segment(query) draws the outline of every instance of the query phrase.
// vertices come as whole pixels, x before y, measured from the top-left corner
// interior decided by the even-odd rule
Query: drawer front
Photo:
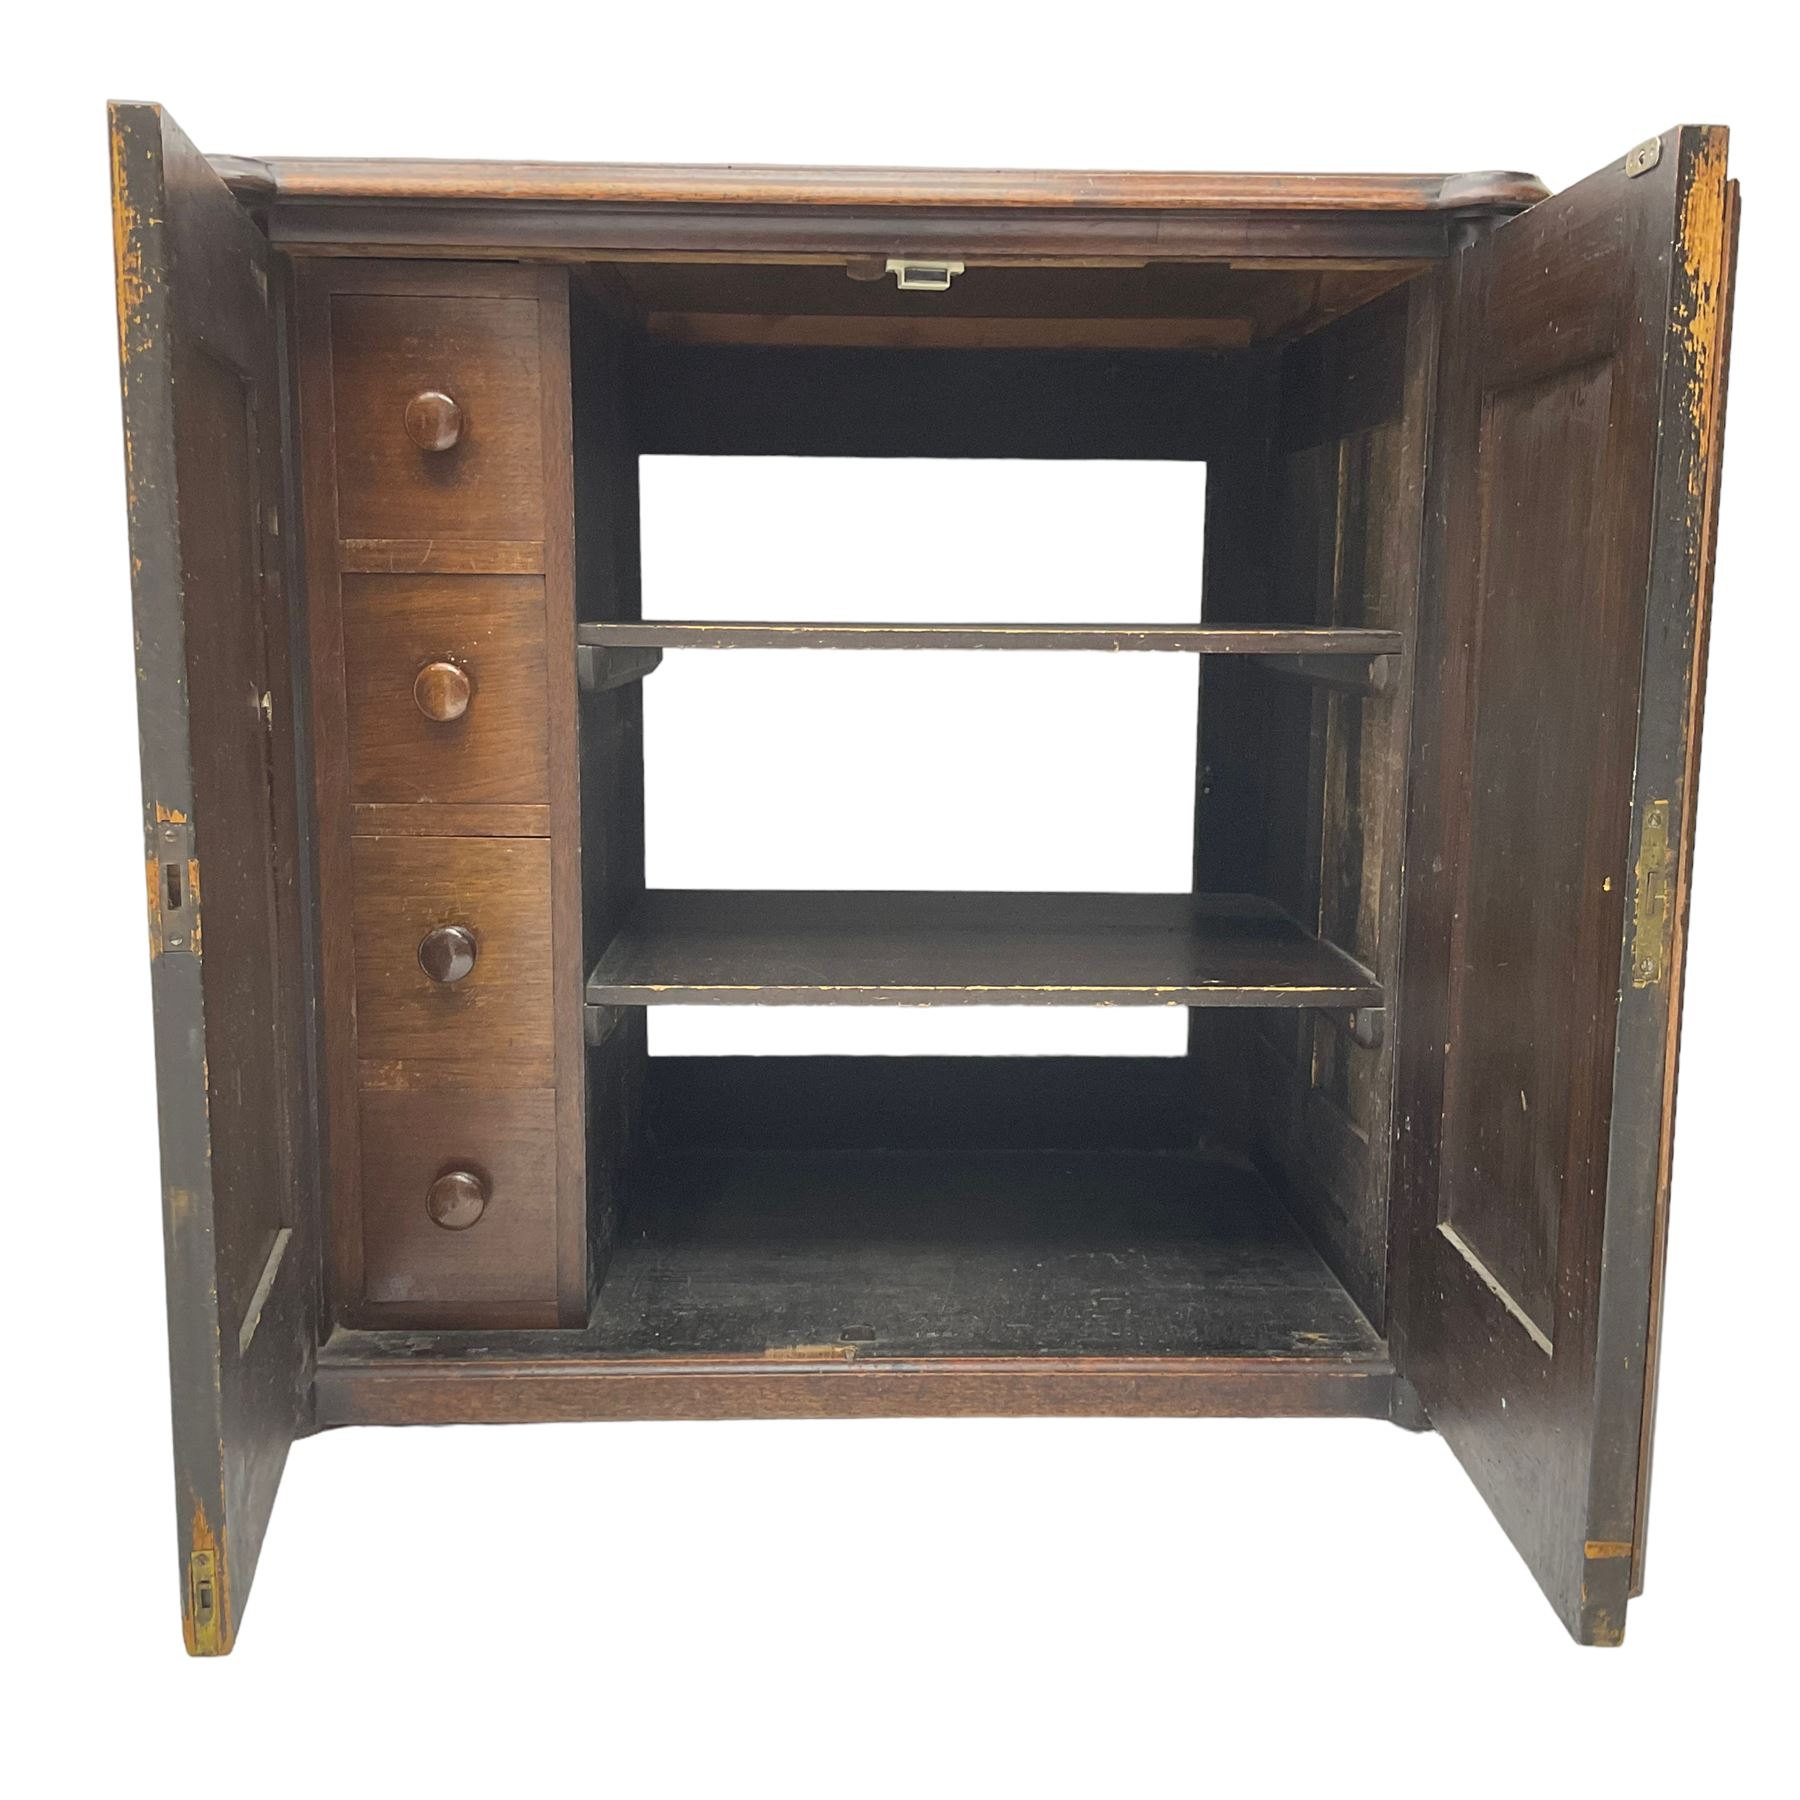
[[[369,294],[337,294],[331,300],[330,321],[339,535],[343,539],[543,540],[546,515],[539,302],[532,298]]]
[[[346,705],[352,800],[357,803],[507,803],[544,805],[549,801],[544,584],[538,577],[345,575],[342,579]]]
[[[362,1086],[464,1085],[477,1091],[554,1085],[550,846],[546,840],[395,836],[352,839],[357,1043]]]
[[[554,1094],[528,1089],[499,1097],[473,1092],[365,1091],[360,1102],[365,1297],[373,1306],[403,1309],[409,1321],[432,1323],[435,1308],[459,1324],[480,1326],[556,1323],[556,1167]]]

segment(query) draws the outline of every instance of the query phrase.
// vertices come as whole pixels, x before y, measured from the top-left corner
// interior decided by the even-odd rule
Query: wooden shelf
[[[1363,628],[1244,626],[1185,624],[1049,624],[770,622],[690,621],[587,622],[578,626],[579,644],[600,649],[740,648],[879,650],[935,649],[992,650],[1158,651],[1194,654],[1362,659],[1395,656],[1404,648],[1398,631]]]
[[[613,1007],[662,1004],[1147,1005],[1356,1008],[1381,1005],[1382,990],[1369,972],[1262,898],[1231,895],[1201,895],[653,890],[645,895],[588,978],[588,1003]]]

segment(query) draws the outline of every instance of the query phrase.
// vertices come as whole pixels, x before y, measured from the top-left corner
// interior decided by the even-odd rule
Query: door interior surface
[[[1432,472],[1409,835],[1396,1203],[1396,1360],[1573,1633],[1585,1642],[1617,1641],[1640,1562],[1662,1243],[1736,204],[1722,129],[1675,130],[1461,249],[1451,260]]]
[[[282,415],[266,241],[202,156],[156,106],[114,105],[110,119],[129,518],[137,650],[184,1637],[195,1654],[230,1649],[288,1448],[307,1413],[318,1324],[317,1246],[308,1186],[300,832],[280,523]]]

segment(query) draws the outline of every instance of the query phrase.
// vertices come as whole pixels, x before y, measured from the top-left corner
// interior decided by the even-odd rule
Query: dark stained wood
[[[523,1088],[492,1096],[464,1090],[368,1091],[361,1095],[366,1292],[349,1311],[358,1321],[374,1326],[425,1325],[436,1320],[468,1327],[553,1326],[562,1321],[557,1302],[557,1178],[554,1092]],[[481,1200],[477,1207],[468,1194],[445,1195],[440,1185],[452,1177],[472,1177]],[[448,1230],[438,1212],[454,1198],[460,1227]]]
[[[345,572],[406,575],[427,574],[542,574],[545,568],[543,543],[539,540],[468,540],[348,538],[338,546],[337,564]]]
[[[550,808],[546,805],[411,803],[360,803],[351,809],[351,827],[356,836],[499,837],[540,837],[550,835]]]
[[[576,667],[604,655],[588,646],[590,632],[640,618],[642,589],[637,445],[630,413],[627,358],[636,320],[615,285],[591,275],[571,291],[576,618]],[[592,967],[642,896],[645,883],[643,681],[590,680],[585,669],[579,688],[579,818],[582,971]],[[589,1261],[596,1288],[605,1276],[641,1134],[641,1104],[647,1059],[647,1027],[639,1012],[594,1019],[604,1027],[601,1041],[588,1053],[587,1182]],[[622,654],[626,663],[661,656],[653,651]],[[580,998],[579,980],[567,991]]]
[[[545,584],[540,576],[421,577],[345,574],[341,580],[351,801],[358,804],[431,803],[548,805],[550,799]],[[463,708],[442,718],[428,715],[418,699],[423,671],[447,667],[448,675],[432,678],[428,701],[455,685]]]
[[[581,777],[575,631],[578,609],[576,553],[572,333],[569,272],[563,269],[530,270],[538,306],[539,430],[545,476],[544,501],[547,670],[543,700],[550,751],[551,1018],[556,1089],[557,1286],[560,1321],[567,1325],[587,1317],[592,1287],[586,1159],[588,1089],[581,985],[588,965],[584,940]]]
[[[833,168],[757,165],[600,164],[216,157],[226,175],[282,198],[397,201],[410,199],[540,201],[615,204],[787,206],[1148,209],[1240,211],[1262,207],[1297,210],[1428,211],[1518,210],[1544,198],[1548,191],[1534,176],[1513,172],[1442,174],[1364,174]]]
[[[1457,213],[1267,207],[1234,212],[1222,210],[1041,209],[877,210],[619,205],[507,200],[365,202],[299,199],[269,211],[271,239],[283,250],[362,257],[505,258],[524,262],[688,256],[728,259],[942,257],[949,242],[958,260],[994,263],[1073,259],[1247,261],[1259,267],[1337,263],[1358,267],[1441,258],[1462,215]]]
[[[557,1118],[552,1261],[561,1323],[586,1317],[589,1291],[585,1230],[579,848],[576,797],[567,273],[559,269],[377,263],[306,266],[302,322],[309,550],[325,590],[315,624],[323,930],[333,1178],[332,1297],[348,1315],[364,1296],[361,1131],[364,1084],[475,1099],[491,1087],[525,1082],[554,1091]],[[461,924],[457,879],[462,868],[517,869],[517,839],[549,840],[520,851],[532,872],[523,886],[470,902],[498,909],[509,969],[496,970],[491,939],[480,943],[478,972],[435,992],[468,995],[488,980],[487,999],[467,1012],[418,1010],[418,941],[432,926]],[[463,416],[456,443],[443,452],[417,449],[406,431],[407,399],[429,389],[453,396]],[[470,704],[460,719],[428,720],[412,698],[421,666],[448,659],[470,679]],[[378,899],[376,928],[350,859],[354,839],[359,869],[420,869],[419,892]],[[361,445],[339,455],[340,412],[350,417]],[[353,915],[363,923],[360,970],[351,960]],[[490,1026],[502,1038],[492,1062],[479,1046]],[[393,1323],[425,1316],[388,1301]],[[356,524],[357,506],[388,510]]]
[[[184,1572],[192,1647],[228,1648],[288,1437],[318,1424],[516,1419],[1142,1413],[1359,1415],[1442,1429],[1577,1637],[1616,1642],[1641,1566],[1735,204],[1720,131],[1689,127],[1553,202],[1529,176],[1319,177],[221,161],[243,211],[153,108],[116,108],[114,153]],[[1202,690],[1194,895],[645,893],[642,677],[668,647],[1153,650],[1194,655]],[[1208,463],[1204,607],[1182,626],[642,621],[636,472],[640,454],[1176,459]],[[1190,1007],[1190,1055],[1172,1058],[649,1058],[649,1005],[690,1002],[1178,1004]],[[900,294],[883,265],[907,254],[968,265],[943,294]],[[286,473],[279,360],[291,281],[300,454]]]
[[[1741,209],[1739,183],[1727,181],[1717,280],[1709,283],[1701,229],[1683,264],[1684,296],[1693,301],[1698,332],[1677,364],[1673,379],[1688,386],[1689,419],[1694,429],[1677,439],[1674,466],[1660,477],[1671,491],[1661,530],[1679,557],[1692,556],[1692,613],[1684,619],[1691,636],[1684,747],[1679,723],[1674,744],[1657,746],[1659,755],[1686,750],[1687,766],[1675,848],[1670,910],[1669,966],[1673,997],[1665,1022],[1663,1090],[1657,1130],[1656,1196],[1649,1264],[1650,1300],[1630,1592],[1634,1598],[1643,1588],[1666,1265],[1675,1108],[1707,661],[1709,647],[1730,350]],[[1675,617],[1683,621],[1687,597],[1679,577],[1673,579]],[[1705,208],[1704,186],[1689,190]]]
[[[1195,1150],[1208,1140],[1192,1067],[1186,1057],[978,1056],[764,1056],[658,1056],[648,1062],[643,1106],[645,1126],[656,1144],[668,1150],[801,1151],[850,1150]],[[1224,1129],[1214,1141],[1231,1142]]]
[[[1398,654],[1405,642],[1400,632],[1378,630],[1170,624],[1122,625],[835,622],[634,621],[582,623],[577,642],[603,647],[877,649],[1072,650],[1106,652],[1157,651],[1206,655],[1265,655],[1341,657],[1358,661]]]
[[[320,1426],[578,1421],[918,1417],[1389,1417],[1395,1378],[1385,1355],[1350,1362],[1316,1358],[1049,1356],[891,1360],[804,1359],[595,1361],[568,1334],[424,1336],[338,1332],[321,1353],[314,1397]]]
[[[1572,1632],[1584,1642],[1618,1642],[1636,1554],[1656,1248],[1665,1201],[1681,944],[1658,942],[1646,976],[1634,938],[1632,890],[1654,810],[1680,868],[1690,839],[1729,264],[1724,131],[1686,127],[1662,136],[1660,160],[1634,179],[1617,163],[1467,251],[1453,264],[1432,502],[1431,572],[1442,606],[1420,660],[1429,673],[1415,728],[1400,1103],[1395,1315],[1402,1369]]]
[[[662,657],[661,649],[628,649],[602,648],[586,643],[577,643],[577,683],[584,695],[597,695],[641,681],[661,665]]]
[[[1436,326],[1435,295],[1415,282],[1281,354],[1268,438],[1226,476],[1234,485],[1209,506],[1209,525],[1224,512],[1208,548],[1207,597],[1262,594],[1267,618],[1344,629],[1384,628],[1406,642],[1419,604],[1418,552]],[[1322,691],[1274,694],[1246,672],[1216,661],[1205,664],[1202,698],[1203,783],[1196,846],[1204,882],[1239,882],[1276,898],[1310,926],[1372,968],[1392,994],[1398,968],[1402,899],[1401,852],[1409,694],[1402,658],[1338,668],[1387,676],[1380,684],[1354,684],[1316,662],[1306,672]],[[1211,1092],[1234,1093],[1248,1148],[1301,1219],[1353,1296],[1379,1325],[1386,1315],[1393,1052],[1390,1032],[1377,1044],[1360,1039],[1343,1013],[1297,1018],[1195,1017],[1193,1035]]]
[[[1036,459],[1205,460],[1224,444],[1243,408],[1246,371],[1243,357],[1203,352],[756,348],[647,342],[626,363],[633,434],[640,454],[994,457]]]
[[[1416,358],[1409,354],[1408,317],[1418,298],[1410,288],[1350,312],[1335,328],[1310,334],[1287,349],[1280,362],[1279,442],[1282,450],[1291,453],[1387,425],[1399,417],[1407,404],[1405,389],[1408,374],[1419,374]]]
[[[1196,1156],[1072,1151],[795,1153],[694,1152],[651,1157],[636,1187],[593,1324],[596,1357],[797,1355],[919,1357],[1016,1354],[1305,1356],[1363,1359],[1382,1353],[1378,1337],[1266,1187],[1246,1169]]]
[[[315,268],[302,263],[295,271],[295,356],[299,442],[297,456],[308,588],[306,660],[310,671],[310,734],[317,926],[318,1047],[324,1198],[325,1312],[335,1321],[362,1291],[362,1226],[360,1206],[359,1090],[355,1037],[356,980],[353,935],[341,922],[353,918],[354,890],[343,609],[339,574],[335,434],[329,315],[330,287]]]
[[[647,330],[655,341],[689,345],[968,350],[1087,350],[1210,351],[1245,347],[1254,339],[1254,323],[1249,319],[1133,318],[977,318],[927,315],[803,316],[699,312],[651,315]]]
[[[1382,993],[1372,977],[1332,946],[1312,938],[1276,907],[1248,896],[1120,894],[746,892],[723,890],[651,890],[631,913],[588,979],[587,998],[593,1005],[710,1004],[1105,1004],[1276,1007],[1378,1004]]]
[[[289,658],[286,546],[280,537],[284,411],[267,244],[176,125],[153,106],[113,105],[109,118],[159,1114],[183,1634],[190,1653],[225,1654],[235,1641],[290,1442],[309,1428],[313,1352],[320,1334],[318,1199],[310,1141],[303,912],[305,871],[297,795],[295,685]]]
[[[1361,305],[1424,264],[1418,262],[1254,268],[1215,263],[1146,261],[1070,266],[973,265],[927,301],[899,289],[876,257],[867,269],[848,261],[730,263],[714,260],[614,261],[605,265],[652,339],[689,343],[987,349],[1234,349],[1305,333]]]
[[[540,415],[542,379],[539,308],[534,298],[338,292],[330,303],[340,534],[346,538],[543,539],[545,527],[546,465]],[[412,411],[419,393],[439,390],[453,401],[465,423],[443,446],[422,449],[411,432]]]
[[[363,1086],[431,1084],[444,1091],[461,1085],[477,1092],[555,1084],[550,847],[543,839],[355,838],[353,843],[357,1046]],[[446,924],[470,931],[479,947],[474,969],[452,985],[434,981],[421,965],[420,945],[428,933]]]
[[[1355,176],[920,170],[815,170],[743,167],[388,163],[220,158],[221,166],[241,174],[279,243],[372,253],[553,255],[574,252],[839,256],[938,255],[1000,259],[1032,256],[1342,259],[1443,255],[1450,225],[1470,215],[1505,216],[1544,197],[1536,178],[1515,174]]]
[[[1359,696],[1381,694],[1393,684],[1386,659],[1354,660],[1307,653],[1298,655],[1258,655],[1255,662],[1261,670],[1284,679],[1313,683],[1342,693]]]

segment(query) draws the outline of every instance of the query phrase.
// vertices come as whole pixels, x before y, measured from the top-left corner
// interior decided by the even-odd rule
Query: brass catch
[[[199,953],[199,874],[193,825],[184,816],[161,809],[151,837],[147,867],[152,956]]]
[[[1645,814],[1635,871],[1631,960],[1633,987],[1644,988],[1661,983],[1665,979],[1672,932],[1672,902],[1670,876],[1669,803],[1666,799],[1651,802]]]
[[[219,1601],[215,1551],[197,1550],[191,1553],[189,1561],[189,1613],[195,1651],[199,1654],[217,1653],[219,1631]]]
[[[1661,137],[1654,137],[1636,146],[1625,158],[1625,173],[1628,178],[1640,176],[1655,168],[1661,160]]]

